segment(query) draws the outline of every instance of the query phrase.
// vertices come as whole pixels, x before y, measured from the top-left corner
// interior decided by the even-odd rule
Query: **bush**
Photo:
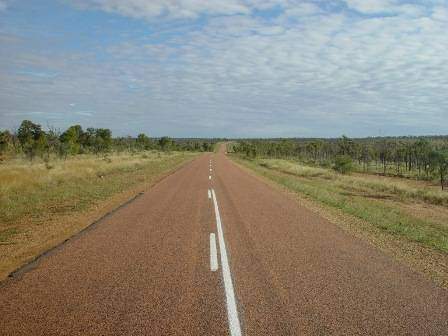
[[[326,160],[322,162],[319,166],[323,168],[331,168],[331,165],[332,167],[331,161]]]
[[[336,157],[333,169],[342,174],[346,174],[350,173],[353,169],[353,163],[351,157],[350,157],[346,155],[341,155]]]

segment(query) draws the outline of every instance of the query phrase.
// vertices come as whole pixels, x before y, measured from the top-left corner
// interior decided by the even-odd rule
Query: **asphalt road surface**
[[[42,258],[31,269],[0,284],[0,335],[325,335],[448,335],[448,293],[431,282],[370,245],[349,235],[333,224],[297,204],[291,197],[269,186],[232,163],[223,153],[203,155],[163,180],[140,197],[103,220],[92,229],[68,242],[55,252]]]

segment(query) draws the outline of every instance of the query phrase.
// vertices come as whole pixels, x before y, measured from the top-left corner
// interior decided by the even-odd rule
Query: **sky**
[[[143,132],[152,136],[199,137],[336,137],[343,134],[354,137],[398,135],[448,134],[448,0],[215,0],[0,0],[0,129],[16,129],[23,119],[62,129],[74,124],[90,127],[108,127],[117,135],[134,135]]]

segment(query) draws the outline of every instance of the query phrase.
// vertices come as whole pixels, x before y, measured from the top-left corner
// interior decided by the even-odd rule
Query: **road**
[[[340,228],[299,205],[288,195],[271,187],[236,165],[222,153],[204,154],[165,179],[132,202],[107,217],[90,230],[70,240],[53,253],[42,258],[29,270],[4,282],[0,287],[0,335],[323,335],[448,335],[448,293],[431,282],[367,243],[344,232]]]

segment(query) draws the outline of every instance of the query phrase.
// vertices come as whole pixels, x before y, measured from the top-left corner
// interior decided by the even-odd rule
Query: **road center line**
[[[216,245],[216,240],[215,235],[216,234],[212,233],[210,235],[210,267],[212,272],[215,272],[218,268],[217,250]]]
[[[211,176],[209,174],[209,180],[211,180]]]
[[[223,278],[226,297],[227,310],[228,316],[229,328],[231,336],[241,336],[241,329],[237,310],[236,305],[236,301],[234,293],[234,289],[232,281],[231,273],[228,261],[227,253],[223,233],[222,226],[216,195],[214,189],[212,189],[213,200],[214,204],[218,238]]]
[[[211,192],[209,188],[208,193],[208,199],[211,199]]]

